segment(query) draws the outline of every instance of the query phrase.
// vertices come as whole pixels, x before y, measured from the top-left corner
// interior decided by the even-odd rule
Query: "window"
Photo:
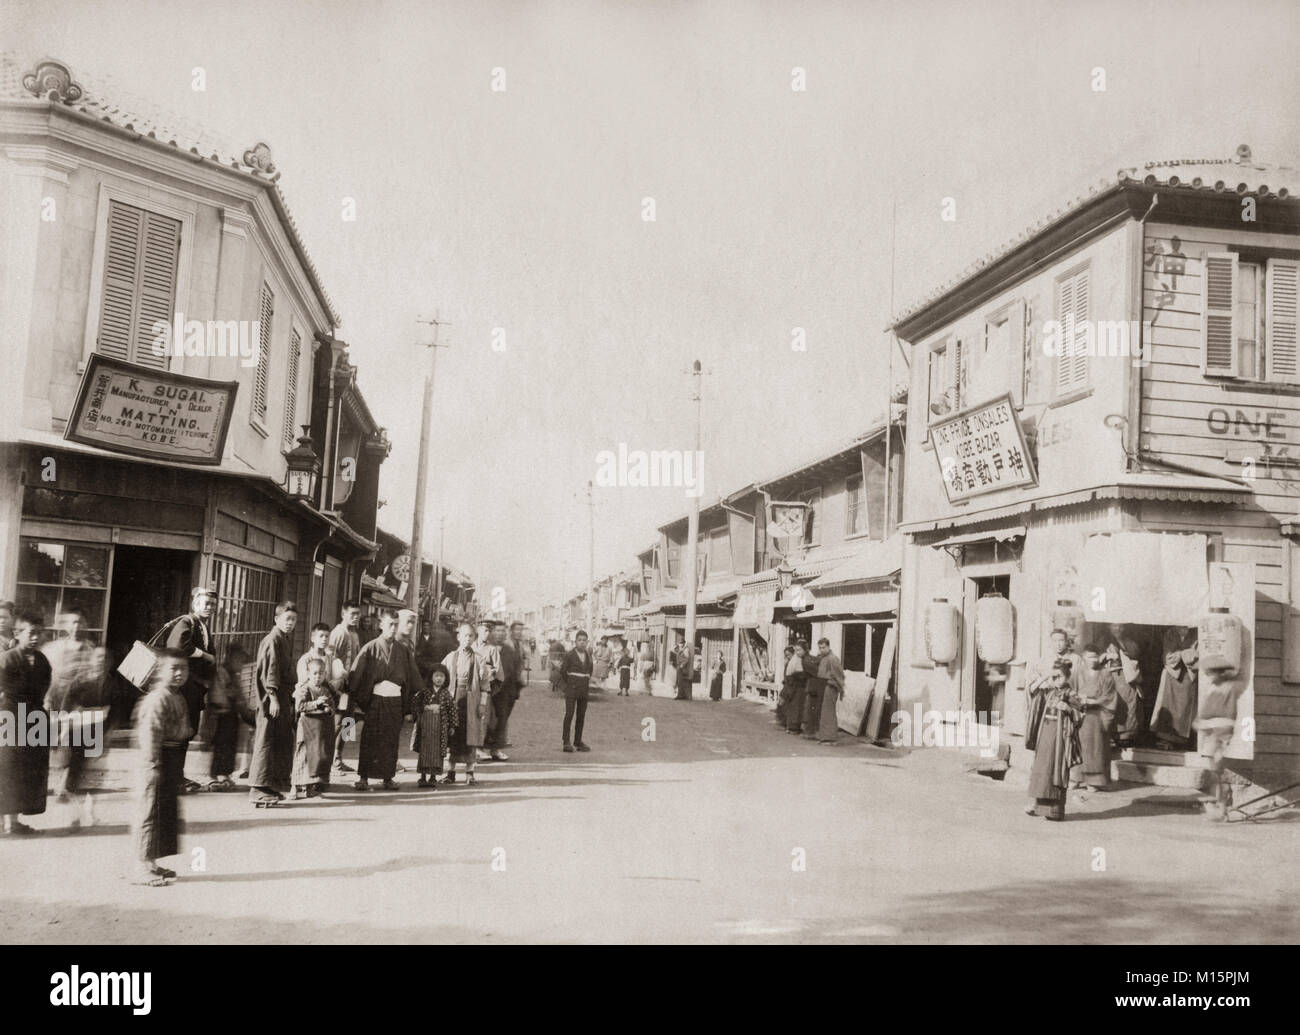
[[[41,612],[48,627],[52,627],[58,614],[75,607],[84,614],[87,634],[98,643],[102,643],[105,624],[110,561],[108,548],[86,546],[47,540],[23,539],[20,544],[16,604]]]
[[[821,508],[821,487],[800,492],[799,499],[808,504],[805,514],[804,525],[804,531],[802,543],[805,547],[815,546],[819,544],[820,529],[818,521]]]
[[[846,537],[862,534],[868,531],[866,499],[862,475],[853,475],[846,480],[846,510],[845,533]]]
[[[967,396],[967,372],[965,368],[963,342],[959,339],[950,341],[946,339],[931,348],[929,360],[929,386],[928,415],[930,419],[956,412],[961,409]]]
[[[169,364],[167,353],[157,354],[152,346],[158,336],[155,323],[172,326],[181,238],[181,221],[112,199],[109,204],[99,321],[95,349],[106,356],[157,369],[166,369]]]
[[[1202,288],[1203,316],[1201,331],[1203,372],[1207,375],[1284,384],[1300,384],[1300,358],[1297,341],[1297,285],[1300,278],[1300,260],[1272,258],[1247,261],[1235,253],[1207,253]]]
[[[301,336],[296,327],[292,332],[289,350],[283,436],[286,445],[292,447],[296,441],[297,413],[297,391],[299,375]]]
[[[1025,305],[1023,300],[1019,300],[989,316],[985,323],[982,344],[971,380],[974,386],[971,397],[982,402],[1010,390],[1014,406],[1020,407],[1023,403],[1025,364],[1024,345]]]
[[[864,623],[845,623],[843,627],[843,640],[842,663],[846,672],[867,672],[868,625]]]
[[[258,352],[253,395],[253,415],[264,424],[267,414],[272,325],[274,313],[274,294],[265,282],[262,286],[259,314],[258,341]]]
[[[725,526],[714,530],[708,535],[707,547],[708,565],[707,571],[710,576],[720,573],[730,573],[732,567],[728,531]]]
[[[667,575],[670,580],[676,579],[680,569],[681,549],[681,545],[675,542],[669,541],[667,548]]]
[[[1084,389],[1088,384],[1087,324],[1089,317],[1089,270],[1085,268],[1060,279],[1057,283],[1057,316],[1066,338],[1057,349],[1055,387],[1055,396],[1060,397]]]
[[[219,658],[230,644],[237,644],[246,649],[250,656],[255,656],[257,648],[274,623],[274,609],[281,597],[281,576],[276,572],[218,559],[214,561],[213,578],[219,596],[213,627],[213,640]]]

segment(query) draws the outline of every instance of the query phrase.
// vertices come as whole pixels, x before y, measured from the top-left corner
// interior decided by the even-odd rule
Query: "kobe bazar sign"
[[[67,440],[143,457],[212,465],[221,464],[238,382],[221,382],[150,369],[99,354],[92,354],[78,389],[64,435]]]

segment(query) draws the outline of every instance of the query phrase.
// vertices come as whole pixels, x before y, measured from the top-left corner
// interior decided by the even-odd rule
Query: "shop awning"
[[[732,617],[734,626],[738,628],[748,628],[769,624],[772,620],[772,612],[777,599],[778,592],[775,588],[741,592],[737,597],[736,609]]]
[[[812,610],[796,615],[801,619],[819,620],[884,615],[897,616],[899,601],[899,589],[885,580],[872,583],[825,588],[819,594]]]
[[[1004,528],[968,533],[947,538],[932,544],[933,548],[945,548],[953,546],[992,542],[1004,542],[1025,537],[1028,529],[1024,526],[1011,526]]]
[[[901,535],[896,534],[885,540],[875,540],[865,543],[860,550],[850,558],[808,583],[809,587],[814,589],[863,583],[889,579],[901,571],[903,539]]]
[[[732,615],[696,615],[696,630],[730,630],[732,626]],[[666,626],[670,629],[681,630],[685,629],[685,617],[680,615],[671,615],[666,617]]]
[[[1145,532],[1117,532],[1091,535],[1086,541],[1079,569],[1086,620],[1099,623],[1195,626],[1208,605],[1207,536],[1200,534]]]

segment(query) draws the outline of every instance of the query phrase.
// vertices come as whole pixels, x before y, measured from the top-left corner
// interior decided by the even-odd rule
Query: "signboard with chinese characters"
[[[1011,397],[1009,393],[1000,398],[930,425],[931,437],[948,501],[954,503],[985,493],[1004,489],[1037,484],[1037,477]]]
[[[220,465],[239,382],[221,382],[149,369],[96,353],[91,355],[70,414],[64,436],[68,440],[137,456],[199,464]]]

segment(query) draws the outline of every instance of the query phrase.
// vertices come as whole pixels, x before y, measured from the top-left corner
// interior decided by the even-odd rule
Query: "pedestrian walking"
[[[609,674],[611,666],[611,653],[607,637],[601,636],[593,652],[593,678],[598,688],[603,685]]]
[[[365,722],[358,750],[357,780],[353,789],[369,792],[369,778],[380,778],[385,790],[397,790],[395,780],[403,719],[409,713],[411,696],[422,685],[412,649],[398,639],[399,615],[389,609],[381,612],[379,636],[362,646],[348,678],[349,692],[355,696],[357,705],[365,711]],[[405,612],[409,617],[405,625],[413,629],[413,612]]]
[[[1065,818],[1066,795],[1069,784],[1071,768],[1082,759],[1078,732],[1082,714],[1072,703],[1070,682],[1073,665],[1067,657],[1058,657],[1054,664],[1052,674],[1043,687],[1044,701],[1043,714],[1038,729],[1033,763],[1030,775],[1029,794],[1034,806],[1031,814],[1042,814],[1047,820],[1059,821]]]
[[[169,649],[182,651],[189,660],[189,675],[187,685],[181,690],[187,706],[192,738],[197,733],[205,700],[215,675],[216,661],[210,626],[218,598],[214,586],[199,586],[191,591],[190,612],[177,618],[169,624],[161,645]],[[182,793],[192,793],[202,788],[200,784],[182,776]]]
[[[837,709],[839,701],[843,696],[845,678],[843,664],[831,648],[829,640],[824,637],[818,640],[819,651],[818,678],[823,684],[823,690],[817,738],[820,743],[839,744],[838,714]]]
[[[723,651],[718,650],[711,672],[709,698],[713,701],[721,701],[724,675],[727,669]]]
[[[296,669],[291,657],[291,636],[298,619],[296,604],[285,600],[275,606],[275,627],[263,639],[258,648],[255,666],[255,683],[258,697],[254,742],[249,771],[250,801],[257,807],[271,807],[279,804],[290,787],[294,752],[294,717],[292,695],[296,680]]]
[[[551,640],[548,649],[548,673],[552,694],[562,693],[564,686],[564,679],[562,671],[563,662],[566,652],[560,640]]]
[[[187,744],[193,733],[189,721],[190,707],[183,691],[189,679],[190,652],[176,648],[155,649],[156,660],[147,688],[137,707],[135,725],[139,743],[135,812],[132,828],[136,867],[130,882],[148,886],[162,886],[177,875],[175,871],[159,866],[156,860],[177,854],[180,821],[179,804]]]
[[[104,694],[107,652],[93,645],[85,631],[84,613],[76,607],[69,607],[60,614],[58,621],[62,635],[41,648],[51,666],[51,683],[45,699],[45,708],[50,717],[51,745],[49,760],[52,788],[57,803],[66,804],[85,789],[83,785],[87,740],[87,723],[99,723],[102,737],[103,726],[97,706],[107,703]],[[87,814],[91,814],[91,799],[87,791],[83,806]],[[71,826],[80,826],[80,818],[73,818]]]
[[[451,676],[447,666],[439,662],[433,666],[428,684],[416,691],[412,698],[413,729],[409,748],[417,754],[418,788],[436,789],[436,777],[443,771],[444,761],[449,752],[451,731],[456,721],[455,703],[450,690]]]
[[[796,640],[794,647],[794,654],[787,666],[787,677],[791,685],[791,696],[786,708],[787,724],[787,732],[797,735],[804,731],[803,721],[806,699],[806,692],[810,661],[806,643],[802,640]]]
[[[586,713],[589,696],[589,688],[594,666],[594,659],[587,646],[588,638],[586,632],[580,630],[576,635],[574,649],[565,655],[562,669],[565,679],[565,710],[563,724],[562,751],[567,752],[586,752],[591,749],[583,740]],[[574,740],[570,740],[571,724],[573,728]]]
[[[14,646],[0,655],[0,712],[19,729],[27,730],[49,722],[43,705],[51,683],[50,663],[38,648],[44,627],[43,617],[34,611],[18,608],[14,613],[13,638]],[[26,736],[0,738],[0,814],[3,818],[2,836],[22,836],[38,833],[35,829],[21,822],[19,817],[43,814],[46,808],[49,755],[48,737],[37,736],[33,745]]]
[[[348,600],[342,605],[339,622],[330,633],[327,644],[346,672],[350,672],[362,645],[359,629],[361,610],[356,600]],[[344,697],[346,686],[340,693],[340,708],[334,745],[334,772],[342,776],[356,771],[344,761],[344,748],[349,739],[355,739],[359,736],[363,719],[351,700]]]
[[[501,671],[501,685],[493,697],[494,724],[488,735],[487,746],[493,759],[499,761],[507,761],[509,757],[504,749],[509,746],[508,732],[510,716],[518,699],[524,677],[524,646],[519,638],[523,623],[514,623],[510,628],[511,637],[506,638],[506,627],[504,623],[497,623],[494,632]]]
[[[638,668],[642,683],[642,687],[647,694],[653,694],[653,680],[657,667],[652,648],[648,641],[642,641],[640,648],[638,660]]]
[[[684,639],[678,644],[674,666],[676,673],[676,700],[691,700],[693,695],[693,686],[695,678],[695,667],[694,649],[685,643]]]
[[[444,657],[443,662],[449,673],[456,712],[455,727],[450,739],[450,765],[444,783],[455,784],[456,763],[463,763],[466,767],[466,781],[469,786],[477,783],[475,773],[478,749],[484,743],[491,704],[484,668],[473,646],[475,634],[474,625],[463,621],[458,628],[458,648]]]
[[[334,692],[326,680],[327,659],[317,656],[305,655],[305,673],[294,689],[294,710],[297,722],[296,729],[293,781],[295,799],[317,797],[329,783],[334,739],[334,717],[336,702]]]
[[[622,696],[630,696],[630,689],[632,672],[634,660],[625,641],[622,645],[617,659],[618,681],[618,693]]]

